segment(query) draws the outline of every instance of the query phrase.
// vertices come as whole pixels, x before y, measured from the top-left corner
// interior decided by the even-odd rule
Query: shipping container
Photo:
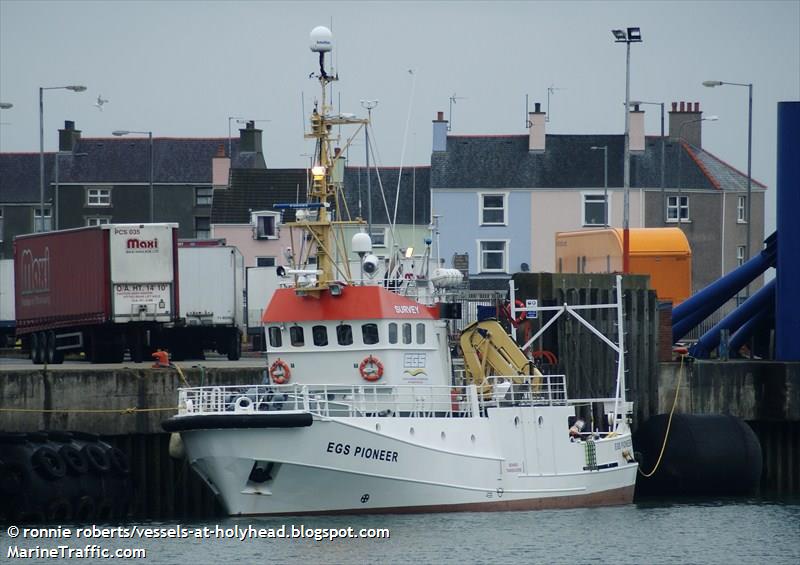
[[[98,226],[17,236],[14,242],[14,263],[16,334],[30,351],[33,363],[61,363],[65,351],[82,350],[92,362],[121,362],[127,349],[135,361],[141,361],[145,353],[157,346],[163,326],[174,322],[179,308],[177,257],[177,224],[110,224]]]
[[[671,301],[675,306],[691,296],[691,269],[692,255],[688,240],[680,228],[633,228],[629,230],[630,244],[630,273],[649,275],[651,287],[656,291],[659,300]],[[556,260],[555,271],[566,273],[621,273],[623,269],[623,230],[619,228],[605,228],[556,233],[555,242]]]
[[[274,292],[280,285],[280,279],[277,274],[276,267],[247,267],[246,272],[246,300],[247,322],[247,334],[252,350],[265,351],[266,347],[262,315]]]
[[[224,240],[181,240],[178,245],[178,260],[181,284],[180,289],[181,300],[178,320],[166,332],[169,351],[173,360],[180,360],[188,358],[203,358],[205,350],[214,350],[221,354],[226,354],[231,361],[241,357],[241,346],[244,324],[244,268],[242,255],[236,247],[225,245]]]

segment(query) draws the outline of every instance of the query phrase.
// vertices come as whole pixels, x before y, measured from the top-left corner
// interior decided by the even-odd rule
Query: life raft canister
[[[274,384],[285,384],[291,379],[291,372],[288,364],[279,358],[270,366],[269,373]]]
[[[382,376],[384,371],[384,367],[380,360],[372,355],[370,355],[361,361],[359,367],[359,371],[362,378],[367,381],[372,382],[379,380]]]

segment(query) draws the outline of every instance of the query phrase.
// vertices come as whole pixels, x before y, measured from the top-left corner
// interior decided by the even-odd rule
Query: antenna
[[[546,123],[550,121],[550,98],[551,94],[558,90],[566,90],[566,88],[555,87],[552,83],[551,86],[547,88],[547,111],[545,119]]]
[[[447,131],[451,131],[452,127],[452,106],[459,100],[468,99],[465,97],[458,97],[455,92],[449,99],[450,103],[449,108],[449,113]]]

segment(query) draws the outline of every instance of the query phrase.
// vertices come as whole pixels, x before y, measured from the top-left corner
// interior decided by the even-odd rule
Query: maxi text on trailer
[[[173,360],[181,360],[189,358],[203,358],[205,350],[215,350],[221,354],[226,354],[230,360],[240,359],[243,328],[244,304],[244,268],[242,255],[236,247],[225,245],[225,240],[211,239],[207,240],[180,240],[178,244],[178,262],[181,282],[180,287],[181,300],[178,319],[175,324],[166,330],[167,346]]]
[[[29,350],[34,363],[61,363],[66,351],[83,351],[91,362],[122,362],[127,349],[135,362],[141,362],[146,353],[159,346],[163,327],[174,322],[178,311],[177,223],[155,224],[113,224],[17,236],[14,242],[16,333]]]

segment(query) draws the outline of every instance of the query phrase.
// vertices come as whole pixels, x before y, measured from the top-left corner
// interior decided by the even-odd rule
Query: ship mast
[[[342,221],[338,208],[337,187],[333,179],[335,166],[343,151],[332,156],[331,145],[334,140],[331,133],[334,125],[355,124],[365,127],[369,120],[359,119],[352,116],[334,115],[327,101],[327,88],[330,83],[338,80],[338,76],[328,74],[325,69],[324,60],[325,53],[332,51],[332,38],[330,30],[322,26],[317,26],[311,33],[311,51],[319,53],[319,73],[316,77],[321,87],[321,96],[320,103],[315,105],[310,118],[311,131],[304,137],[316,140],[315,160],[311,170],[312,180],[309,190],[308,203],[300,205],[282,205],[286,207],[305,209],[302,213],[298,210],[296,221],[288,224],[291,227],[300,227],[307,231],[316,247],[317,268],[314,282],[305,286],[297,284],[297,291],[317,297],[320,291],[329,288],[334,281],[350,278],[348,274],[342,271],[336,262],[335,238],[332,232],[334,226],[361,224],[365,223],[360,218],[354,221]],[[347,143],[354,138],[355,133]]]

